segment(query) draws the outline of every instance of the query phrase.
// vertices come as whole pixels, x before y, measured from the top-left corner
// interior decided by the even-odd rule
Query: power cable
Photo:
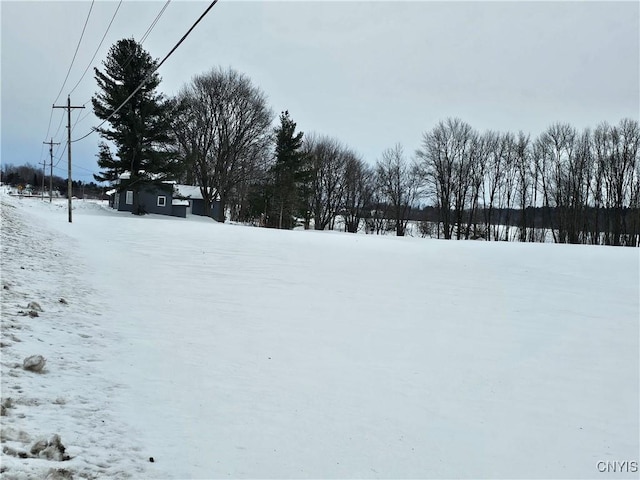
[[[47,132],[45,136],[45,140],[43,141],[46,141],[46,139],[49,135],[53,114],[53,107],[51,110],[50,117],[48,123]],[[38,163],[42,163],[43,159],[44,145],[44,143],[42,143],[40,157],[40,162]]]
[[[166,9],[172,0],[167,0],[161,9],[145,32],[139,42],[142,46],[148,36],[155,27],[157,23],[164,13]],[[122,69],[126,68],[126,67],[134,57],[134,53],[132,53],[125,61],[121,66]],[[86,118],[91,112],[87,112],[83,118]],[[90,100],[86,102],[83,104],[86,105]],[[121,4],[122,0],[120,0]],[[115,12],[114,15],[115,18]],[[95,53],[94,56],[95,59]]]
[[[164,13],[166,9],[172,0],[167,0],[161,9],[143,35],[139,41],[140,45],[143,45],[148,36],[155,27],[157,23]],[[125,61],[121,66],[122,70],[126,68],[133,58],[135,53],[132,53]]]
[[[49,136],[50,129],[52,120],[53,113],[53,109],[52,107],[48,124],[47,132],[45,138]]]
[[[67,146],[66,142],[61,142],[58,146],[55,155],[58,159],[54,167],[58,165],[58,164],[61,160],[66,150]],[[82,118],[79,115],[78,117],[71,128],[72,133],[78,123],[91,113],[90,109]],[[57,156],[58,152],[61,147],[62,143],[64,146],[62,152],[58,158]],[[88,101],[82,106],[84,107],[90,101]],[[63,117],[64,119],[64,114]]]
[[[155,27],[155,26],[161,17],[168,6],[171,2],[171,0],[167,0],[166,2],[152,23],[147,30],[143,35],[140,41],[141,45],[145,41],[148,36]]]
[[[70,65],[65,78],[60,90],[57,95],[53,103],[54,104],[56,103],[65,86],[72,68],[85,32],[88,21],[90,17],[95,0],[92,0],[92,2],[83,27],[80,38],[77,45]],[[45,140],[49,135],[53,113],[53,109],[52,107],[50,117],[46,135],[45,136]],[[57,136],[64,117],[62,114],[61,120],[54,136]],[[42,157],[43,148],[41,148],[41,161]]]
[[[57,138],[57,136],[60,130],[62,124],[65,117],[64,112],[61,112],[60,122],[59,123],[55,133],[52,136]],[[53,112],[53,107],[52,110]]]
[[[106,37],[117,14],[119,10],[123,0],[120,0],[113,15],[101,40],[89,63],[78,81],[68,94],[71,95],[75,90],[81,82],[89,69],[92,65]]]
[[[86,171],[93,174],[94,173],[93,171],[80,166],[74,163],[73,164],[74,168],[75,168]]]
[[[74,143],[87,137],[93,133],[118,112],[144,85],[148,80],[164,63],[175,51],[190,34],[198,24],[218,2],[218,0],[213,0],[207,8],[171,50],[153,70],[148,74],[131,94],[123,101],[121,105],[114,110],[111,114],[96,127],[93,127],[92,131],[81,137],[71,142]]]
[[[82,30],[81,35],[79,40],[75,51],[70,65],[66,75],[65,79],[61,88],[53,103],[54,104],[56,103],[65,86],[72,68],[84,35],[91,13],[95,0],[92,0],[90,8]]]
[[[78,117],[78,121],[77,119],[72,129],[72,133],[75,128],[75,126],[86,118],[94,112],[90,109],[88,109],[85,114],[81,117]],[[90,100],[83,104],[83,106],[87,106],[85,105],[90,102]]]
[[[60,162],[66,151],[67,147],[67,142],[62,142],[64,145],[63,149],[55,164],[54,163],[54,168],[57,168],[57,166]],[[59,146],[58,148],[60,148]]]

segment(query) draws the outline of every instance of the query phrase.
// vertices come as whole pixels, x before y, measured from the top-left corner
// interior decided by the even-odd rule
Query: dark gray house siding
[[[204,209],[204,199],[190,199],[191,205],[191,213],[194,215],[205,216]],[[211,212],[210,216],[216,218],[217,218],[217,215],[221,208],[220,201],[216,201],[212,202]]]
[[[172,208],[171,216],[183,218],[186,218],[187,214],[187,210],[188,206],[186,205],[173,205]]]
[[[138,196],[138,202],[141,208],[147,213],[167,215],[172,215],[172,187],[168,186],[167,188],[155,187],[144,188],[137,192]],[[115,194],[119,197],[116,202],[118,211],[133,211],[133,204],[135,199],[133,197],[136,193],[131,190],[124,190]]]
[[[179,185],[168,182],[160,185],[142,187],[138,193],[126,189],[119,192],[114,189],[108,193],[110,197],[110,205],[119,211],[132,212],[135,200],[134,195],[138,195],[138,203],[145,213],[166,215],[185,218],[190,214],[204,216],[204,201],[201,197],[201,193],[198,186]],[[215,200],[211,205],[210,217],[216,218],[221,210],[220,200]]]

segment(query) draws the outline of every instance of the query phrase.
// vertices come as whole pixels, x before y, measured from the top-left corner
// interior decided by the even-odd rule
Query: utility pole
[[[68,183],[67,187],[68,207],[68,219],[69,223],[72,223],[72,184],[71,141],[71,110],[78,108],[86,108],[83,106],[71,106],[70,96],[68,96],[67,106],[55,106],[54,104],[52,108],[60,108],[67,109],[68,117],[68,123],[67,127],[68,131],[68,143],[67,147],[68,155]]]
[[[53,145],[60,145],[59,141],[58,143],[52,141],[54,140],[51,138],[50,142],[43,142],[44,144],[48,144],[50,147],[49,151],[50,153],[50,175],[49,190],[49,194],[50,204],[52,201],[52,183],[53,161]],[[43,181],[43,186],[44,184],[44,179]]]
[[[42,164],[43,166],[43,174],[41,192],[41,200],[44,200],[44,196],[45,178],[45,173],[46,161],[43,160]],[[42,142],[45,143],[47,142]]]

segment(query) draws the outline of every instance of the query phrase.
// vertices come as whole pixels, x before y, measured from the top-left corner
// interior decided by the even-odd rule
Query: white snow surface
[[[217,223],[207,218],[140,217],[116,212],[99,203],[76,201],[73,224],[67,222],[66,202],[2,197],[2,400],[12,399],[2,418],[2,478],[43,478],[57,468],[82,478],[638,478],[638,471],[600,473],[599,462],[639,462],[639,249],[606,247],[437,240],[305,231],[281,231]],[[64,461],[20,457],[35,441],[58,434],[71,459]],[[22,361],[30,355],[42,355],[48,360],[41,374],[23,370]],[[19,314],[33,300],[44,310],[35,318]]]

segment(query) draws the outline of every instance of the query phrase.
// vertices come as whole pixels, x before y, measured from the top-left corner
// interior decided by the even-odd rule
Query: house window
[[[125,203],[128,205],[132,205],[133,203],[133,191],[126,191],[126,196]]]
[[[166,206],[166,196],[158,196],[157,199],[157,205],[158,207],[162,207]]]

